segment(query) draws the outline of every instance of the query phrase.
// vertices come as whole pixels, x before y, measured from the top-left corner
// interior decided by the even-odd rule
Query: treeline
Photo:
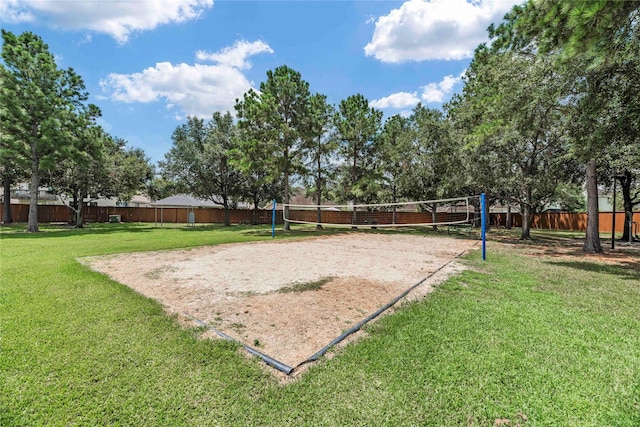
[[[381,111],[371,107],[365,97],[359,94],[348,97],[335,107],[327,103],[326,96],[310,92],[309,85],[298,72],[285,65],[267,73],[267,81],[261,84],[259,92],[251,90],[235,103],[236,121],[229,112],[213,114],[210,120],[189,117],[186,123],[177,127],[172,136],[173,145],[160,164],[161,176],[152,186],[158,197],[164,193],[187,192],[220,204],[226,209],[236,206],[239,201],[247,201],[257,208],[274,197],[288,204],[293,185],[304,188],[318,205],[329,199],[340,202],[369,203],[442,198],[452,194],[460,194],[459,178],[461,169],[455,142],[446,128],[448,124],[442,112],[418,105],[409,117],[393,116],[383,124]]]
[[[620,185],[624,211],[632,211],[640,201],[640,43],[640,2],[593,2],[586,0],[564,2],[530,1],[513,9],[499,26],[487,29],[493,45],[479,45],[464,78],[464,89],[439,111],[417,105],[408,116],[395,115],[382,122],[382,113],[371,106],[361,93],[348,97],[335,106],[328,104],[324,94],[312,94],[299,73],[286,66],[270,71],[258,91],[251,90],[235,104],[236,122],[229,113],[215,113],[209,122],[193,118],[173,132],[173,146],[161,166],[164,186],[175,186],[227,206],[239,200],[251,200],[255,206],[275,196],[287,203],[292,180],[302,184],[319,205],[327,198],[340,202],[367,203],[433,199],[487,193],[490,201],[517,206],[523,215],[521,238],[530,238],[531,216],[555,202],[568,211],[584,209],[582,189],[586,183],[588,222],[584,251],[602,251],[598,233],[598,187],[610,187],[615,179]],[[627,240],[631,229],[626,226],[623,239]]]
[[[594,2],[587,0],[556,2],[537,0],[514,7],[501,24],[487,29],[493,44],[479,46],[465,75],[463,90],[439,111],[419,104],[408,114],[386,118],[361,94],[352,95],[332,106],[324,94],[313,93],[299,72],[285,66],[267,72],[266,80],[236,101],[234,112],[213,112],[210,120],[190,117],[171,134],[173,145],[159,166],[159,173],[147,183],[147,193],[154,199],[177,192],[187,192],[223,205],[226,211],[244,200],[257,208],[274,197],[287,203],[293,187],[302,187],[319,204],[328,199],[339,202],[366,203],[436,199],[486,193],[491,201],[517,207],[523,213],[522,238],[528,240],[532,215],[557,202],[568,211],[584,209],[583,187],[586,183],[588,222],[584,251],[602,251],[598,231],[598,187],[610,187],[615,179],[621,189],[624,211],[632,211],[640,202],[640,2]],[[39,134],[57,141],[64,135],[67,142],[50,153],[65,155],[74,164],[88,152],[81,144],[89,130],[95,131],[93,107],[81,107],[82,90],[71,90],[59,111],[73,111],[79,135],[59,129],[66,119],[55,118],[56,126],[40,124]],[[38,141],[26,116],[39,120],[40,109],[25,104],[21,111],[25,126],[17,141]],[[54,82],[68,84],[79,79],[69,71],[56,76]],[[31,161],[33,176],[56,176],[39,172],[32,157],[22,155]],[[49,169],[48,154],[38,158],[40,168]],[[7,67],[14,62],[3,46],[3,58]],[[2,155],[3,166],[14,159]],[[14,78],[4,70],[3,80]]]

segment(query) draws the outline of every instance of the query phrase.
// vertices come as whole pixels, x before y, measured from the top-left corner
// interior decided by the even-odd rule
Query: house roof
[[[149,197],[146,196],[141,194],[135,194],[130,201],[132,203],[144,204],[148,205],[152,205],[152,202]]]

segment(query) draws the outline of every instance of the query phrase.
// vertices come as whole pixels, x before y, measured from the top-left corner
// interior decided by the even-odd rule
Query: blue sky
[[[468,65],[475,46],[487,41],[486,28],[492,22],[497,22],[518,0],[411,0],[406,2],[366,1],[227,1],[201,0],[83,0],[2,0],[0,7],[1,27],[17,34],[30,30],[44,38],[61,68],[72,67],[83,77],[92,102],[101,108],[103,115],[100,122],[107,131],[128,141],[131,146],[141,147],[154,162],[162,159],[171,146],[171,133],[189,114],[207,118],[215,111],[232,111],[236,98],[266,79],[266,71],[285,64],[301,73],[313,92],[327,94],[329,102],[336,104],[350,95],[361,93],[387,116],[410,111],[418,102],[437,109],[462,87],[460,76]]]

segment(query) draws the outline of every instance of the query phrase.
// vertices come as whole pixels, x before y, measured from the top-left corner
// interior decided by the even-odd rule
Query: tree
[[[584,195],[584,191],[581,184],[571,183],[559,183],[558,187],[551,202],[553,204],[557,204],[563,212],[586,212],[586,199]],[[584,176],[584,171],[580,173]]]
[[[115,145],[113,151],[109,156],[110,160],[107,165],[107,170],[111,179],[111,188],[108,197],[115,197],[120,201],[129,201],[137,194],[141,193],[146,189],[153,178],[154,169],[149,159],[141,148],[132,147],[128,147],[126,141],[120,138],[113,138]]]
[[[322,205],[323,195],[327,193],[329,184],[335,174],[334,156],[337,148],[337,143],[333,125],[334,107],[326,103],[326,96],[321,94],[315,94],[310,98],[308,120],[305,126],[306,131],[304,144],[306,173],[305,178],[309,194],[315,198],[317,205]],[[322,223],[321,208],[317,207],[317,222]],[[316,228],[323,228],[319,223]]]
[[[77,115],[69,116],[70,121],[66,127],[69,131],[61,133],[60,137],[65,137],[69,139],[68,146],[64,156],[55,165],[45,172],[42,178],[55,192],[73,213],[74,217],[73,222],[76,228],[82,228],[84,223],[83,213],[85,200],[90,193],[105,193],[103,187],[105,180],[99,177],[105,174],[106,169],[102,163],[106,158],[104,154],[106,136],[100,127],[95,124],[95,119],[101,115],[96,106],[90,105],[87,111]],[[65,197],[70,197],[69,203],[65,203]]]
[[[11,210],[11,185],[22,179],[27,179],[28,165],[25,164],[24,160],[16,156],[17,152],[8,148],[16,143],[13,141],[0,142],[0,178],[3,188],[3,203],[2,222],[8,224],[13,222]],[[4,107],[0,104],[0,138],[4,140],[12,139],[12,135],[4,129],[5,119]]]
[[[239,172],[241,176],[242,188],[242,198],[252,204],[254,209],[253,220],[254,225],[258,223],[258,211],[261,205],[270,200],[276,199],[278,195],[282,195],[284,187],[281,176],[275,176],[274,173],[277,169],[270,154],[264,151],[269,145],[262,143],[251,138],[247,132],[240,131],[240,134],[237,147],[231,152],[231,160],[232,164]]]
[[[189,117],[186,123],[177,127],[172,136],[173,146],[165,156],[165,161],[160,163],[164,176],[178,183],[190,193],[198,197],[210,200],[223,206],[225,225],[230,225],[229,210],[240,196],[240,173],[230,164],[230,156],[237,143],[237,129],[229,112],[223,114],[216,112],[208,123],[201,119],[194,117]]]
[[[238,123],[247,138],[245,142],[259,144],[263,147],[248,150],[252,152],[261,151],[273,160],[275,174],[271,174],[276,182],[281,175],[283,184],[283,199],[285,204],[289,203],[290,191],[290,177],[300,171],[304,151],[303,142],[305,136],[310,95],[308,83],[302,79],[300,73],[286,66],[281,66],[272,71],[268,71],[266,82],[261,83],[259,93],[251,89],[244,95],[242,100],[237,100],[235,108],[238,116]],[[290,231],[289,221],[285,221],[284,227],[285,231]],[[285,208],[285,218],[288,217],[288,208]]]
[[[603,97],[606,101],[602,109],[600,122],[606,139],[611,143],[605,146],[598,179],[611,187],[612,179],[617,180],[620,186],[622,197],[622,206],[625,212],[633,212],[636,205],[640,204],[640,141],[640,58],[636,57],[624,63],[626,71],[618,74],[606,81],[605,89],[607,97]],[[622,238],[623,241],[628,241],[632,232],[630,223],[626,222]]]
[[[340,170],[340,174],[338,190],[342,200],[351,201],[355,206],[360,201],[377,196],[375,161],[375,139],[380,131],[382,116],[382,112],[374,108],[370,108],[367,100],[362,94],[356,94],[340,102],[338,111],[335,116],[335,121],[340,141],[338,151],[344,162]],[[353,216],[353,224],[356,224],[356,210],[354,207]]]
[[[460,185],[459,180],[465,175],[460,173],[463,169],[459,160],[459,148],[452,136],[451,124],[440,110],[426,108],[422,104],[418,104],[414,109],[409,119],[410,132],[413,143],[414,156],[409,156],[408,172],[403,183],[406,195],[415,200],[431,200],[440,199],[460,194]],[[428,206],[422,206],[432,212],[432,221],[436,222],[437,203],[433,202]]]
[[[586,165],[586,178],[588,213],[587,231],[583,248],[585,252],[602,252],[599,236],[599,220],[597,197],[597,171],[600,154],[609,141],[603,139],[605,133],[600,125],[604,117],[601,108],[608,103],[608,95],[601,92],[602,83],[616,76],[628,74],[629,64],[637,60],[640,11],[640,1],[608,1],[575,0],[560,2],[549,0],[529,0],[526,4],[514,7],[497,28],[489,27],[489,34],[496,39],[493,45],[495,49],[521,48],[525,46],[532,46],[542,54],[555,56],[563,63],[572,65],[576,84],[584,88],[576,103],[574,122],[580,124],[580,133],[574,133],[576,154]]]
[[[0,69],[0,79],[3,83],[0,92],[0,104],[4,106],[3,131],[8,132],[12,137],[2,139],[2,150],[8,152],[19,162],[28,162],[30,177],[30,200],[28,232],[38,232],[37,214],[38,192],[42,171],[53,168],[57,161],[63,156],[71,141],[64,136],[64,127],[68,122],[65,116],[76,114],[84,109],[82,102],[88,98],[83,81],[71,68],[64,70],[58,69],[53,56],[41,38],[29,31],[17,36],[2,29],[3,46],[1,55],[5,65]]]
[[[71,153],[59,162],[57,167],[43,177],[46,182],[73,213],[73,223],[76,228],[82,228],[84,224],[84,208],[85,204],[97,199],[114,197],[121,201],[129,201],[132,197],[143,189],[152,176],[152,168],[142,149],[126,147],[126,141],[120,138],[115,138],[107,134],[98,126],[94,124],[88,127],[82,132],[77,133],[77,141],[73,144],[77,152]]]
[[[392,203],[397,203],[405,196],[407,180],[406,178],[409,174],[409,164],[415,152],[409,132],[409,125],[408,120],[398,115],[393,115],[386,120],[378,140],[378,166],[382,176],[383,183],[382,192],[386,195],[382,197],[388,200]],[[392,221],[395,225],[396,213],[396,207],[394,204],[393,209]]]
[[[555,63],[542,56],[533,55],[528,52],[492,52],[480,46],[467,73],[467,80],[463,93],[464,101],[473,112],[476,119],[471,125],[468,142],[473,147],[484,146],[494,162],[493,166],[500,166],[494,175],[494,185],[500,189],[497,196],[519,204],[523,218],[521,239],[530,239],[530,227],[532,215],[544,209],[552,199],[560,182],[575,182],[577,167],[569,157],[569,144],[567,127],[564,118],[567,109],[564,104],[567,80],[554,69]]]
[[[156,201],[178,193],[183,193],[187,191],[186,189],[182,189],[180,185],[174,181],[163,177],[161,173],[157,173],[153,167],[152,169],[152,178],[147,183],[145,187],[144,192],[152,201]]]

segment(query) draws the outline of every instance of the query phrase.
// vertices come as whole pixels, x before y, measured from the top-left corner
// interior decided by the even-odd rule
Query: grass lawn
[[[640,426],[640,260],[612,263],[579,254],[557,256],[534,245],[488,242],[488,262],[482,262],[478,251],[465,256],[471,269],[447,281],[423,301],[406,304],[365,329],[368,336],[337,351],[338,355],[315,364],[297,380],[283,383],[257,360],[248,358],[233,343],[198,339],[201,329],[185,329],[165,313],[159,304],[77,263],[76,257],[136,251],[165,249],[270,238],[270,229],[249,227],[154,227],[146,225],[102,224],[83,230],[61,230],[47,226],[40,234],[25,234],[21,228],[3,227],[0,233],[0,426],[63,425],[310,425],[583,426]],[[553,245],[557,236],[535,233],[543,246]],[[292,238],[311,233],[298,231]]]

